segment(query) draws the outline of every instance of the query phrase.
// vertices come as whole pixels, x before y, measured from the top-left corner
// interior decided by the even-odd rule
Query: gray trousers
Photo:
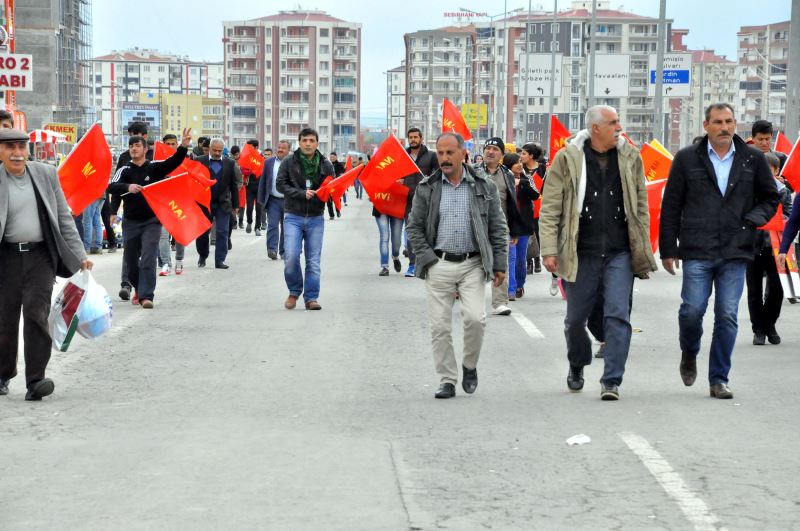
[[[162,226],[156,217],[146,221],[139,221],[128,219],[124,220],[124,250],[123,259],[127,266],[128,278],[139,297],[139,301],[146,299],[153,301],[157,275],[156,270],[159,240],[161,236]]]
[[[159,266],[167,265],[172,266],[171,253],[170,235],[166,229],[162,227],[161,236],[159,242]],[[176,246],[176,261],[182,261],[185,253],[185,247],[176,241],[175,248]]]

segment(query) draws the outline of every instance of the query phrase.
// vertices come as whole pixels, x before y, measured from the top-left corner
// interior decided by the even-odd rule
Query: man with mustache
[[[759,149],[749,146],[736,134],[736,123],[733,107],[725,102],[709,105],[705,112],[704,128],[707,134],[698,144],[681,149],[673,160],[663,198],[660,231],[660,253],[663,266],[672,275],[683,259],[682,302],[678,316],[682,356],[679,369],[684,385],[691,386],[697,377],[696,358],[701,346],[703,317],[713,288],[715,294],[714,327],[710,348],[709,371],[710,397],[729,400],[734,396],[728,385],[732,353],[736,338],[738,309],[744,286],[747,264],[754,259],[757,227],[763,225],[775,214],[779,200],[776,184],[763,153]]]
[[[615,108],[598,104],[587,111],[585,121],[587,128],[579,132],[554,158],[544,185],[540,224],[541,252],[545,269],[562,277],[567,299],[565,328],[569,365],[567,380],[569,390],[575,392],[582,390],[584,383],[583,370],[592,360],[591,342],[586,329],[587,321],[597,299],[597,293],[602,288],[604,317],[603,326],[605,338],[604,371],[601,380],[601,400],[618,400],[631,340],[630,297],[634,275],[644,279],[657,268],[649,242],[649,213],[643,165],[638,152],[621,135],[622,128]]]
[[[92,269],[92,263],[88,259],[63,193],[54,167],[45,163],[27,162],[29,135],[16,129],[2,128],[0,132],[0,260],[0,395],[7,395],[9,381],[17,375],[19,323],[21,312],[24,320],[24,352],[27,389],[26,400],[37,401],[53,392],[54,382],[44,376],[50,357],[52,339],[48,332],[48,318],[55,276],[69,277],[80,269]]]

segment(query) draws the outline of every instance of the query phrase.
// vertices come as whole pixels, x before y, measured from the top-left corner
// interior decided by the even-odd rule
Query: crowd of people
[[[566,301],[567,388],[575,393],[584,389],[584,368],[593,361],[591,334],[601,345],[594,357],[604,359],[599,396],[604,400],[619,400],[630,345],[634,279],[646,280],[659,267],[651,245],[647,185],[640,152],[625,139],[616,109],[601,104],[586,111],[585,124],[549,162],[536,142],[510,148],[500,137],[489,138],[472,160],[460,135],[443,132],[429,150],[419,128],[408,129],[406,151],[419,170],[399,181],[409,189],[404,216],[392,217],[372,207],[378,231],[378,276],[397,274],[424,279],[433,355],[439,383],[435,398],[452,398],[460,376],[452,339],[453,306],[459,301],[465,331],[460,382],[465,393],[474,393],[478,385],[477,367],[487,321],[485,284],[491,283],[491,315],[510,316],[513,302],[525,296],[526,276],[548,271],[551,296],[563,291]],[[226,270],[233,229],[265,238],[267,260],[283,260],[287,310],[295,309],[302,296],[305,310],[320,310],[321,257],[326,214],[332,222],[342,215],[337,202],[320,200],[316,194],[327,178],[343,176],[346,168],[336,153],[320,153],[318,132],[309,128],[264,150],[263,171],[256,173],[238,163],[242,150],[217,138],[200,138],[193,147],[191,130],[158,139],[175,151],[163,160],[155,160],[145,123],[129,125],[128,151],[121,153],[106,193],[73,220],[52,168],[26,160],[24,132],[0,129],[0,236],[2,240],[0,284],[0,394],[6,394],[17,367],[17,328],[21,310],[25,325],[25,352],[28,399],[37,400],[53,392],[54,385],[44,376],[50,348],[46,319],[53,277],[93,266],[86,256],[102,252],[104,227],[109,254],[123,247],[119,298],[153,310],[158,275],[183,274],[184,247],[173,240],[143,197],[143,187],[164,179],[189,157],[204,167],[212,180],[209,207],[199,206],[212,227],[195,240],[199,268],[205,267],[213,245],[215,269]],[[733,107],[723,103],[707,107],[704,124],[707,134],[675,155],[662,199],[659,242],[661,265],[671,275],[683,260],[682,302],[678,313],[681,380],[689,387],[696,381],[703,319],[712,289],[715,293],[714,326],[710,348],[708,380],[711,397],[732,398],[728,377],[737,329],[738,305],[746,282],[754,345],[781,343],[776,327],[784,297],[778,272],[800,229],[798,198],[779,174],[787,156],[771,151],[772,126],[758,121],[747,141],[737,135]],[[780,202],[788,220],[777,258],[760,228],[773,217]],[[362,199],[364,190],[357,178],[353,186],[356,199]],[[115,233],[122,218],[122,242]],[[404,273],[401,252],[409,259]],[[259,150],[255,138],[247,149]]]

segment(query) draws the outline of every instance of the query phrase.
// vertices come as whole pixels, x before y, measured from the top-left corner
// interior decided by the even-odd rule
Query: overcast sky
[[[362,126],[376,125],[384,121],[386,98],[384,71],[399,65],[404,56],[403,34],[447,25],[452,21],[443,17],[443,13],[456,11],[461,7],[494,15],[509,10],[528,7],[528,0],[497,0],[478,2],[471,0],[404,0],[400,2],[379,2],[359,0],[317,0],[299,3],[279,2],[271,0],[200,0],[167,2],[152,0],[103,0],[93,2],[94,55],[136,46],[188,56],[195,60],[223,60],[222,21],[256,18],[291,9],[320,9],[339,19],[362,23]],[[741,26],[773,23],[790,19],[790,0],[667,0],[667,17],[674,20],[674,27],[690,29],[686,42],[692,49],[711,48],[736,60],[736,34]],[[612,0],[611,8],[654,17],[658,16],[659,2],[655,0]],[[533,7],[552,10],[553,0],[533,0]],[[559,9],[568,8],[572,2],[560,0]]]

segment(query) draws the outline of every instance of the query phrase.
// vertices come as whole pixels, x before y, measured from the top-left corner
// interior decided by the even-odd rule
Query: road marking
[[[619,433],[618,435],[641,461],[666,492],[677,504],[686,517],[697,531],[713,531],[726,530],[721,525],[719,519],[699,496],[690,489],[680,476],[662,456],[659,452],[650,445],[647,440],[633,433]]]
[[[531,338],[538,339],[543,339],[544,337],[543,333],[537,328],[533,322],[529,320],[526,316],[519,312],[515,311],[510,314],[517,322],[521,327]]]

